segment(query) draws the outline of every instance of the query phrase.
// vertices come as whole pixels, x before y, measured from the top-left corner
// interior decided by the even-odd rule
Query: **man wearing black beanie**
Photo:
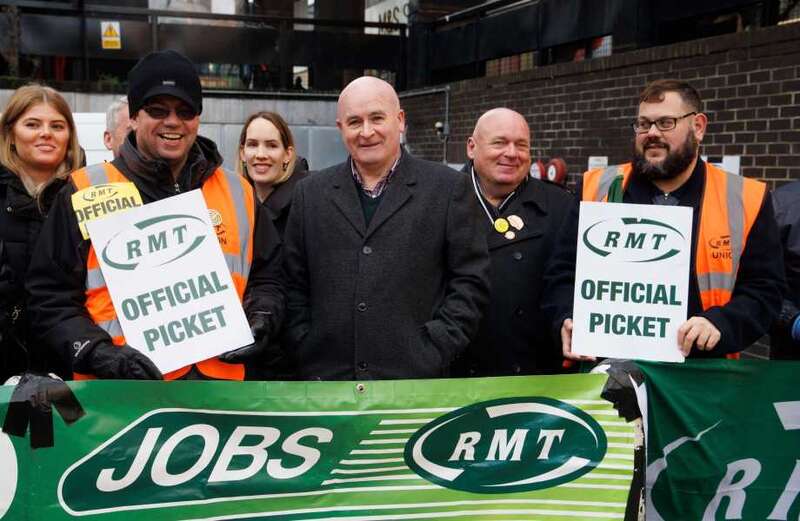
[[[124,183],[124,190],[134,190],[145,204],[198,188],[202,189],[221,246],[256,340],[253,344],[166,374],[164,378],[241,380],[245,378],[245,364],[251,361],[263,365],[270,354],[269,338],[275,336],[283,314],[284,298],[280,277],[280,243],[271,221],[245,179],[221,168],[222,159],[214,142],[198,135],[202,102],[202,88],[194,64],[178,52],[168,50],[151,53],[142,59],[129,71],[127,96],[132,130],[120,148],[119,156],[111,162],[88,166],[73,173],[70,182],[60,193],[43,230],[29,273],[28,282],[33,320],[39,326],[41,343],[62,362],[58,372],[65,378],[97,377],[101,378],[158,379],[163,375],[144,354],[126,343],[90,240],[78,223],[72,194],[108,183]]]

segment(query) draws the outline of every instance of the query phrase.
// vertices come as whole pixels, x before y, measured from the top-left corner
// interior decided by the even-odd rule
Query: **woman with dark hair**
[[[239,153],[240,161],[237,165],[237,171],[249,179],[253,184],[258,198],[267,209],[282,239],[290,207],[294,186],[307,175],[308,166],[305,160],[297,156],[293,137],[287,123],[280,115],[272,112],[258,112],[250,116],[246,121],[241,131],[239,143]]]
[[[0,117],[0,384],[9,377],[29,369],[45,370],[44,355],[31,352],[31,326],[26,320],[24,278],[39,231],[55,195],[64,184],[69,173],[78,168],[83,158],[70,108],[64,98],[52,88],[33,84],[16,89]]]
[[[244,176],[253,184],[258,200],[265,206],[282,240],[287,222],[295,185],[308,174],[308,165],[304,159],[297,156],[293,136],[285,120],[278,113],[264,111],[252,114],[246,121],[241,131],[239,143],[239,156],[240,160],[237,164],[237,172]],[[257,378],[267,380],[289,380],[294,378],[295,372],[291,357],[284,355],[278,358],[263,361],[259,368],[253,368],[258,374]]]

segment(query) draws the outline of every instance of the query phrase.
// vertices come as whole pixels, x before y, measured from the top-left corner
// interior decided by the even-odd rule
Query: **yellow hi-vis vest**
[[[255,206],[252,188],[243,177],[218,168],[203,184],[201,190],[209,208],[219,212],[224,230],[222,237],[218,229],[218,238],[236,290],[241,302],[243,297],[252,261]],[[87,259],[86,292],[85,306],[92,320],[110,335],[115,345],[122,345],[126,343],[93,246],[90,246]],[[100,163],[83,168],[70,175],[77,190],[100,184],[130,182],[112,163]],[[226,364],[215,357],[195,364],[199,372],[210,378],[229,380],[244,380],[244,366],[240,364]],[[177,379],[189,372],[192,366],[187,366],[163,375],[168,380]],[[86,379],[92,376],[75,373],[74,379]]]

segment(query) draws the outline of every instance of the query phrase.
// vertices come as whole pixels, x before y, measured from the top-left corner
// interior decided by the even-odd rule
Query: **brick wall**
[[[562,157],[568,164],[571,182],[585,169],[589,156],[608,156],[611,164],[628,161],[632,139],[629,124],[635,116],[639,92],[648,81],[665,77],[676,77],[690,81],[701,93],[709,119],[709,128],[701,152],[713,158],[725,155],[740,155],[743,175],[768,180],[773,187],[792,179],[800,179],[800,23],[640,50],[578,63],[559,64],[512,75],[459,82],[450,86],[450,118],[451,134],[447,158],[450,163],[465,161],[465,143],[478,116],[492,107],[506,106],[524,114],[533,130],[534,157],[547,161],[552,157]],[[414,154],[437,161],[442,159],[443,147],[434,130],[434,122],[444,120],[445,95],[440,92],[422,96],[404,97],[402,102],[407,114],[407,142]]]

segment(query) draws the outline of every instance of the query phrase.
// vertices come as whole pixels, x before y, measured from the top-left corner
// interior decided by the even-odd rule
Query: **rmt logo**
[[[711,250],[712,258],[717,259],[728,259],[732,257],[731,244],[731,239],[730,235],[724,235],[715,237],[709,240],[708,244]]]
[[[479,403],[452,412],[433,421],[415,433],[406,445],[405,462],[419,475],[432,482],[448,488],[486,494],[517,492],[550,488],[576,479],[593,470],[604,458],[607,446],[606,436],[602,428],[590,415],[571,405],[554,399],[537,397],[501,399]]]

